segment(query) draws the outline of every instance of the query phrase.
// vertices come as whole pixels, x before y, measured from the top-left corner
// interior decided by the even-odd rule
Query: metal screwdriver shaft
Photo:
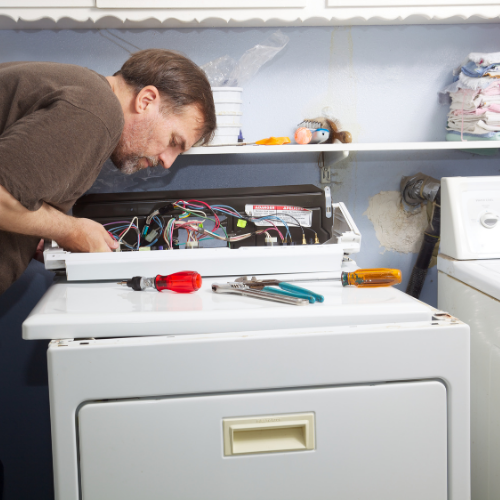
[[[266,286],[276,286],[284,282],[303,282],[326,281],[341,281],[343,286],[355,286],[360,288],[379,287],[386,287],[395,285],[401,283],[402,278],[400,269],[375,268],[373,269],[359,269],[353,272],[342,272],[341,277],[317,278],[310,278],[285,280],[269,279],[258,280],[254,278],[250,280],[246,277],[239,278],[235,281],[241,282],[254,289],[261,289]]]

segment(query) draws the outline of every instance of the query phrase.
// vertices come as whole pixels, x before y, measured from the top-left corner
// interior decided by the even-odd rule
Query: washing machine
[[[346,500],[466,500],[470,499],[469,398],[469,327],[455,317],[431,307],[394,288],[360,288],[341,285],[340,273],[357,269],[352,253],[359,248],[360,234],[344,206],[326,205],[324,244],[271,247],[213,248],[187,250],[76,255],[52,248],[46,250],[46,263],[65,269],[65,275],[50,288],[23,324],[24,339],[48,339],[49,386],[56,500],[323,500],[335,498]],[[323,295],[325,302],[296,306],[236,295],[213,293],[212,284],[231,282],[242,275],[289,280],[302,279],[301,285]],[[164,274],[187,268],[203,273],[203,286],[191,294],[152,290],[136,291],[116,283],[125,273],[145,275],[159,269]]]
[[[492,500],[500,498],[500,272],[500,177],[456,177],[442,179],[441,190],[441,253],[438,258],[438,307],[444,309],[468,324],[471,329],[471,450],[472,500]]]

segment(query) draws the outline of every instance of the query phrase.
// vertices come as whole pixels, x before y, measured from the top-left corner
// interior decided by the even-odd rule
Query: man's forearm
[[[45,203],[37,211],[31,211],[27,209],[2,186],[0,184],[0,229],[5,231],[40,237],[40,238],[58,240],[61,236],[70,234],[74,229],[73,218],[62,213],[56,209]]]
[[[66,250],[80,252],[105,252],[118,247],[118,244],[109,234],[102,225],[92,220],[67,216],[56,209],[45,203],[36,211],[29,211],[0,184],[0,230],[38,237],[48,240],[54,240]]]

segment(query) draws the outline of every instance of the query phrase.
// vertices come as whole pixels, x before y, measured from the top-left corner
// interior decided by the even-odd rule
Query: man
[[[200,140],[207,143],[215,128],[215,110],[210,85],[203,71],[188,59],[174,52],[160,49],[149,49],[133,54],[113,77],[104,77],[86,68],[65,64],[20,62],[0,64],[0,295],[24,272],[34,254],[41,239],[52,239],[67,250],[75,252],[102,252],[115,250],[117,244],[101,225],[91,220],[74,218],[65,214],[79,197],[91,187],[108,156],[125,175],[148,167],[161,165],[168,170],[178,155]]]

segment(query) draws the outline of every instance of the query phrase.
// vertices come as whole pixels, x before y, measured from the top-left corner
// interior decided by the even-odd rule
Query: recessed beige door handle
[[[223,419],[224,455],[226,456],[255,453],[262,453],[286,451],[309,450],[315,449],[314,413],[275,415],[245,418]]]

